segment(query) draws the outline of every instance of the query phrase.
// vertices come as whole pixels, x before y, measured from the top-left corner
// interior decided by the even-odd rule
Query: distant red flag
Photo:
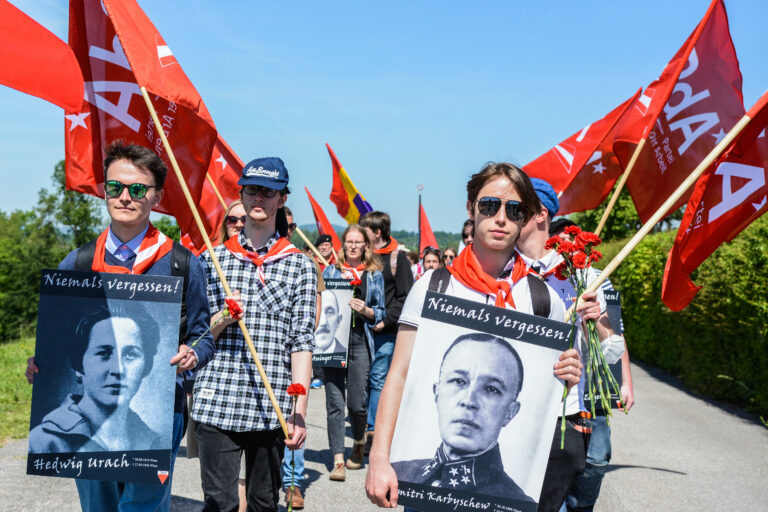
[[[428,247],[439,248],[439,246],[434,235],[424,210],[423,205],[419,205],[419,223],[420,243],[419,252],[420,256],[423,256],[424,249]]]
[[[0,62],[0,83],[28,94],[36,96],[59,106],[68,112],[79,110],[83,100],[83,77],[76,58],[71,48],[62,40],[6,0],[0,0],[0,48],[2,55]]]
[[[722,0],[713,0],[706,14],[695,30],[666,67],[660,78],[649,85],[635,104],[635,109],[622,123],[614,151],[625,169],[637,144],[643,137],[647,140],[627,181],[627,186],[642,222],[647,221],[699,163],[744,114],[741,86],[742,80],[737,58],[729,32],[727,15]],[[684,205],[690,194],[686,193],[671,209],[669,213]]]
[[[133,0],[71,0],[69,38],[85,79],[85,99],[74,114],[66,115],[65,144],[66,152],[67,188],[103,198],[103,178],[102,161],[108,144],[117,139],[152,148],[169,165],[169,160],[139,90],[139,86],[146,86],[194,200],[199,204],[213,149],[217,139],[216,128],[202,100],[151,22]],[[164,189],[165,193],[157,211],[174,216],[184,233],[190,234],[198,247],[203,244],[176,177],[168,165],[169,171]]]
[[[332,239],[332,243],[334,250],[338,253],[341,249],[341,242],[323,210],[310,193],[307,187],[304,188],[308,196],[312,208],[319,234],[329,235]]]
[[[574,212],[592,209],[600,205],[610,191],[622,171],[615,158],[611,158],[613,137],[613,129],[641,94],[639,89],[634,95],[601,119],[588,125],[531,162],[525,165],[524,170],[530,176],[545,180],[551,184],[556,192],[561,195],[559,213],[563,215]]]
[[[749,123],[713,166],[699,178],[687,206],[666,265],[662,291],[662,300],[671,310],[680,311],[688,305],[700,288],[691,281],[689,275],[725,241],[730,241],[750,223],[768,210],[768,137],[764,134],[768,123],[768,91],[747,114],[750,118]]]

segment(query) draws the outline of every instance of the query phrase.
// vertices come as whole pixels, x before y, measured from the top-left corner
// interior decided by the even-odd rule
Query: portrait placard
[[[553,376],[553,365],[567,348],[571,328],[568,324],[427,291],[392,442],[390,459],[398,477],[399,487],[398,504],[429,512],[510,511],[532,512],[536,510],[557,420],[562,411],[563,382]]]
[[[621,293],[617,290],[604,290],[604,294],[606,302],[608,319],[614,333],[623,334],[623,320],[621,312]],[[610,370],[620,389],[622,383],[622,360],[609,365]],[[611,408],[615,409],[619,407],[621,396],[612,390],[610,400]],[[588,386],[585,386],[583,397],[586,410],[591,410],[591,400],[589,399]],[[595,408],[597,414],[604,413],[602,403],[599,396],[597,394]],[[583,357],[590,357],[586,353]]]
[[[348,279],[325,279],[326,290],[321,293],[321,314],[315,334],[316,345],[313,354],[313,365],[324,367],[332,367],[341,368],[346,366],[349,335],[352,311],[349,303],[353,296],[353,288]]]
[[[176,369],[168,363],[178,349],[183,278],[173,277],[52,270],[42,270],[35,357],[38,368],[33,387],[27,467],[27,474],[73,478],[166,484],[170,469]]]

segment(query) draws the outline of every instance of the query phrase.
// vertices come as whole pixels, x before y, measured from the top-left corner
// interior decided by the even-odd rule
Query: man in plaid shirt
[[[286,239],[288,226],[284,208],[288,193],[288,172],[280,158],[260,158],[249,163],[242,171],[240,196],[247,215],[246,223],[240,235],[214,249],[235,298],[244,309],[244,319],[280,406],[288,420],[290,439],[285,439],[274,410],[236,321],[222,312],[226,309],[224,290],[208,254],[202,258],[208,269],[208,299],[212,311],[219,311],[212,318],[212,333],[217,345],[215,357],[196,377],[193,416],[200,447],[200,462],[205,511],[234,511],[238,509],[237,483],[240,470],[241,452],[245,452],[246,476],[246,493],[249,511],[277,511],[280,484],[280,469],[284,448],[299,449],[305,441],[306,395],[298,397],[295,412],[286,390],[291,383],[300,383],[309,388],[314,334],[317,280],[314,265]]]

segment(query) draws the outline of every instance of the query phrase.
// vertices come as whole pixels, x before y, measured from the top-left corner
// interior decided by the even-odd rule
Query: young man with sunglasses
[[[243,319],[251,336],[279,405],[288,423],[289,440],[285,436],[236,320],[218,313],[212,319],[212,334],[217,344],[216,358],[196,376],[195,401],[192,416],[196,423],[205,511],[237,510],[239,503],[237,485],[241,464],[241,453],[245,453],[247,506],[249,510],[277,510],[281,484],[280,469],[285,447],[297,449],[302,447],[305,439],[306,396],[299,396],[294,410],[287,388],[293,382],[309,387],[315,324],[317,281],[314,264],[287,240],[289,224],[284,207],[288,196],[288,172],[281,158],[257,158],[244,167],[238,184],[242,187],[240,195],[247,218],[242,232],[214,249],[235,298],[244,307]],[[208,299],[212,311],[221,311],[225,306],[225,292],[208,253],[202,256],[208,272]]]
[[[183,384],[184,371],[202,368],[214,355],[214,345],[210,334],[206,333],[210,320],[208,301],[206,295],[206,276],[202,263],[187,250],[158,231],[149,221],[150,211],[159,204],[163,196],[163,186],[167,172],[165,164],[153,151],[144,147],[116,142],[107,150],[104,166],[106,205],[111,224],[96,240],[70,253],[59,265],[60,269],[170,276],[177,275],[185,276],[182,327],[186,318],[186,332],[180,333],[178,353],[168,362],[177,366],[172,443],[171,474],[164,485],[88,480],[76,480],[82,509],[86,511],[123,510],[169,511],[170,503],[173,465],[183,434],[185,399]],[[27,378],[31,383],[37,370],[33,357],[28,361]],[[193,350],[185,344],[200,337]],[[187,266],[186,272],[177,272],[180,266]]]
[[[572,388],[566,400],[566,413],[569,427],[566,431],[565,446],[564,450],[559,449],[561,433],[557,429],[553,443],[553,452],[547,468],[547,475],[542,490],[540,509],[544,506],[549,510],[558,510],[565,499],[569,489],[577,477],[585,468],[588,446],[590,442],[590,423],[582,418],[589,414],[583,400],[585,380],[584,374],[577,385]],[[530,221],[522,229],[517,242],[517,252],[530,270],[543,281],[553,288],[566,308],[570,307],[575,299],[576,293],[569,280],[558,280],[554,275],[554,270],[563,259],[556,251],[546,249],[545,245],[550,236],[550,226],[559,209],[559,202],[556,192],[548,182],[537,178],[530,178],[541,204]],[[602,288],[596,293],[596,299],[600,306],[600,315],[597,321],[598,333],[603,340],[613,335],[606,311],[606,304]],[[580,334],[577,340],[576,347],[580,354],[584,337]],[[589,270],[589,280],[594,279],[597,275],[594,269]]]

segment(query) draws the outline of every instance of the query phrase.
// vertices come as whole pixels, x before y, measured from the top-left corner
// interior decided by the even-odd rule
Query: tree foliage
[[[156,228],[167,236],[178,242],[180,239],[180,228],[174,218],[169,216],[164,215],[152,221],[152,223]]]

